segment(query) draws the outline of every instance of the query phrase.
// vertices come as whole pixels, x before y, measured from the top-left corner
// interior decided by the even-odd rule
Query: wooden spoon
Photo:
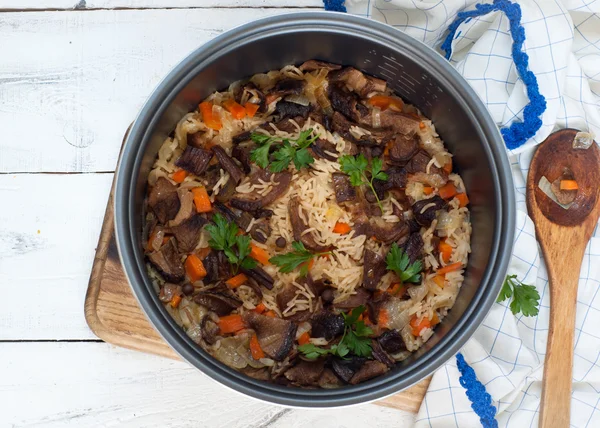
[[[573,149],[573,140],[578,131],[573,129],[564,129],[550,135],[540,146],[532,159],[527,181],[527,204],[545,260],[550,282],[550,320],[543,381],[543,390],[541,402],[540,427],[569,427],[572,383],[573,346],[578,280],[585,249],[592,235],[600,214],[600,150],[595,142],[587,149]],[[543,175],[552,183],[565,173],[565,168],[571,172],[578,185],[576,197],[567,210],[547,196],[538,185]]]

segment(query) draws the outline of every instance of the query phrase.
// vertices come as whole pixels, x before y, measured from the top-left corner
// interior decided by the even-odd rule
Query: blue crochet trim
[[[325,10],[327,11],[346,12],[347,12],[346,8],[344,4],[345,0],[323,0]]]
[[[495,419],[496,409],[492,404],[491,396],[487,392],[484,386],[479,382],[473,369],[468,364],[460,352],[456,356],[458,369],[461,374],[459,381],[461,385],[466,390],[466,394],[471,403],[471,407],[479,417],[481,423],[484,428],[497,428],[498,424]]]
[[[452,42],[460,25],[470,18],[484,15],[496,11],[504,12],[510,23],[510,31],[513,39],[512,56],[519,76],[525,84],[529,101],[523,112],[523,122],[513,122],[510,127],[501,129],[506,146],[510,149],[515,149],[521,146],[539,130],[542,125],[541,116],[546,109],[546,99],[540,94],[537,80],[533,72],[528,69],[529,57],[522,49],[525,38],[525,32],[520,23],[522,15],[520,6],[507,0],[494,0],[493,4],[477,4],[474,10],[459,12],[456,19],[448,28],[449,32],[441,46],[447,60],[451,57]]]

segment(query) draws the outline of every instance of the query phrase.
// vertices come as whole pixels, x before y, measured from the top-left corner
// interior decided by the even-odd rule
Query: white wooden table
[[[83,302],[99,232],[123,132],[155,85],[185,55],[222,31],[263,16],[322,7],[319,0],[0,0],[0,294],[0,427],[86,427],[90,426],[162,427],[396,427],[412,425],[412,414],[371,404],[340,410],[291,410],[258,402],[233,393],[184,363],[117,348],[99,341],[86,326],[83,314]]]

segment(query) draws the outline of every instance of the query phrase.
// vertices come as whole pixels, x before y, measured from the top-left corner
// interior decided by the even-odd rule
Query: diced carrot
[[[390,286],[386,291],[390,294],[397,296],[402,296],[406,290],[406,287],[402,286],[404,285],[400,283],[395,283]]]
[[[206,270],[202,262],[199,257],[194,254],[190,254],[187,258],[185,262],[185,269],[188,276],[191,282],[195,282],[202,278],[206,276],[207,274]]]
[[[373,295],[376,299],[380,297],[382,294],[383,296],[383,291],[379,290],[378,290],[376,291],[375,291]]]
[[[188,174],[185,170],[181,169],[172,174],[172,179],[177,183],[181,183],[184,181]]]
[[[432,326],[435,325],[439,324],[440,321],[438,316],[436,312],[435,311],[432,317],[431,322]]]
[[[437,274],[440,275],[444,274],[458,270],[462,267],[462,263],[461,262],[457,262],[452,264],[451,264],[441,268],[437,270]]]
[[[310,334],[308,332],[304,332],[298,339],[298,343],[301,345],[303,345],[309,343],[310,338]]]
[[[369,98],[368,103],[373,106],[381,109],[382,110],[386,110],[387,108],[391,108],[397,111],[402,111],[404,103],[400,99],[393,97],[382,95],[374,95],[373,97]]]
[[[442,256],[442,260],[446,263],[450,260],[453,249],[445,240],[441,240],[438,246],[438,248]]]
[[[423,330],[427,328],[431,328],[431,322],[428,318],[424,317],[422,318],[420,322],[419,321],[417,316],[413,315],[410,322],[412,333],[415,337],[418,337]]]
[[[165,245],[171,238],[171,236],[164,236],[163,239],[162,244]]]
[[[211,202],[205,187],[201,186],[190,189],[192,190],[194,202],[197,212],[202,213],[211,212],[212,208]]]
[[[448,174],[450,174],[452,171],[453,164],[451,159],[443,166],[443,170]]]
[[[373,324],[368,315],[368,314],[364,316],[364,321],[365,325],[370,326],[374,325]]]
[[[452,182],[448,182],[448,183],[439,189],[439,195],[444,199],[449,199],[453,197],[457,194],[457,190],[453,183]]]
[[[196,252],[197,256],[202,260],[210,253],[211,249],[210,247],[206,247],[200,249]]]
[[[273,318],[277,317],[277,315],[275,311],[271,310],[270,310],[266,312],[265,311],[264,315],[269,317],[273,317]]]
[[[363,321],[364,318],[362,313],[361,313],[358,318],[357,320],[359,321]]]
[[[349,233],[352,229],[349,224],[343,222],[337,221],[333,229],[333,232],[336,233],[341,234],[345,234]]]
[[[182,299],[183,298],[179,295],[177,294],[172,297],[170,304],[173,308],[177,308],[179,305]]]
[[[445,282],[445,275],[436,275],[433,279],[433,280],[440,288],[444,288]]]
[[[214,130],[219,130],[222,128],[222,124],[220,118],[213,113],[213,104],[209,102],[202,102],[199,106],[200,111],[202,116],[202,119],[206,126]]]
[[[251,338],[249,346],[253,359],[258,360],[265,357],[264,351],[262,349],[258,341],[257,335],[255,333]]]
[[[386,157],[390,156],[389,155],[390,150],[391,142],[387,144],[386,143],[384,150],[383,155]]]
[[[248,279],[246,275],[242,273],[241,273],[226,281],[227,286],[228,285],[232,288],[236,288],[242,285],[247,282]]]
[[[225,334],[234,333],[245,328],[245,325],[242,318],[240,314],[235,314],[231,315],[225,316],[219,318],[218,324],[220,329],[221,334]]]
[[[263,302],[261,302],[255,307],[254,311],[260,314],[261,314],[266,311],[266,307]]]
[[[425,129],[426,126],[424,122],[420,122],[419,124],[419,128],[422,130]]]
[[[574,180],[561,180],[560,183],[560,190],[578,190],[578,183]]]
[[[260,106],[258,104],[250,103],[246,103],[245,106],[246,113],[248,117],[253,118],[258,110]]]
[[[461,207],[465,207],[469,204],[469,200],[467,195],[465,194],[467,193],[459,193],[455,196],[459,201],[459,206]]]
[[[236,119],[240,120],[246,117],[246,108],[241,105],[234,100],[230,99],[223,102],[223,105],[227,111],[229,111],[235,120]]]
[[[381,309],[379,310],[378,319],[378,325],[382,327],[386,327],[388,325],[389,321],[389,315],[387,310],[385,309]]]
[[[280,96],[275,94],[267,94],[265,98],[265,102],[267,106],[273,102],[277,99],[281,97]]]
[[[254,259],[263,265],[268,265],[270,264],[269,259],[269,255],[266,250],[255,245],[255,244],[251,243],[250,246],[251,246],[250,257]]]
[[[433,192],[433,188],[429,186],[425,186],[423,189],[423,193],[426,195],[431,195]]]

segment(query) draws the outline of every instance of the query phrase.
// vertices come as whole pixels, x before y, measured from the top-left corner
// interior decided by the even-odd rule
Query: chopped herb
[[[383,181],[387,181],[388,175],[382,171],[383,163],[380,158],[373,158],[370,167],[368,160],[362,153],[357,156],[347,155],[339,157],[339,162],[341,166],[341,170],[345,173],[349,175],[351,184],[356,187],[363,185],[365,185],[369,187],[375,196],[377,203],[383,214],[383,206],[374,188],[373,182],[375,179]]]
[[[418,260],[411,264],[408,255],[395,243],[393,243],[386,257],[387,269],[395,272],[402,282],[418,283],[421,278],[420,272],[422,271],[422,263]]]
[[[308,274],[308,264],[313,258],[330,254],[330,252],[317,253],[313,253],[306,249],[303,243],[295,240],[292,244],[294,251],[272,257],[269,261],[273,264],[279,267],[280,272],[285,273],[291,272],[300,266],[300,276],[303,277]]]
[[[297,139],[288,139],[275,136],[271,136],[260,133],[252,133],[251,138],[259,147],[251,151],[251,160],[262,168],[268,167],[273,172],[280,172],[285,170],[292,161],[297,170],[307,167],[314,162],[314,159],[308,149],[308,148],[320,135],[311,136],[314,129],[311,128],[300,133]],[[272,154],[273,161],[270,163],[270,150],[272,145],[277,142],[283,143]]]
[[[529,317],[538,315],[539,309],[539,304],[540,296],[537,290],[534,286],[525,284],[518,280],[516,275],[507,275],[497,301],[499,303],[504,301],[512,297],[510,308],[513,314],[516,315],[520,312],[525,316]]]
[[[234,268],[236,274],[240,266],[246,269],[253,269],[256,265],[256,261],[249,257],[250,251],[250,245],[251,237],[243,235],[238,235],[239,229],[235,223],[227,220],[220,214],[216,214],[213,218],[213,224],[206,225],[206,229],[210,235],[209,245],[212,249],[223,251],[227,258]]]

